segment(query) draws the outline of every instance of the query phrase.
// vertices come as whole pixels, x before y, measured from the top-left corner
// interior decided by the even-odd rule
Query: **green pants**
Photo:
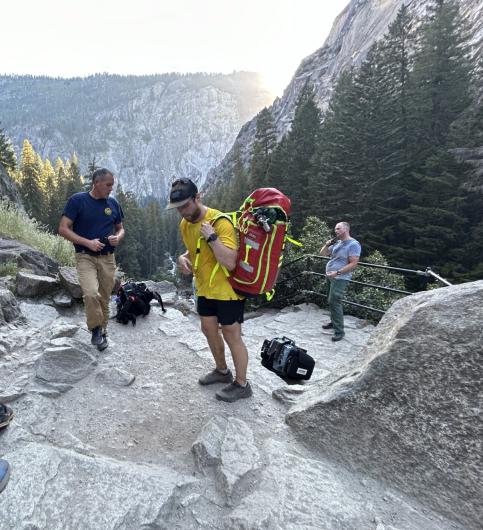
[[[350,281],[341,279],[335,279],[329,278],[329,289],[328,304],[332,323],[335,334],[344,334],[344,325],[342,299]]]

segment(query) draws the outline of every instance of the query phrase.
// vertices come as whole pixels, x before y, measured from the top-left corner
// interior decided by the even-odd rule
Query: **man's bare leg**
[[[236,382],[243,386],[246,384],[246,379],[248,360],[248,352],[241,336],[241,323],[236,323],[229,325],[221,325],[223,337],[230,348],[235,368],[235,378]]]
[[[215,362],[217,370],[222,371],[226,370],[227,368],[224,343],[223,339],[219,332],[219,326],[217,317],[211,317],[200,316],[201,324],[201,329],[206,338]]]

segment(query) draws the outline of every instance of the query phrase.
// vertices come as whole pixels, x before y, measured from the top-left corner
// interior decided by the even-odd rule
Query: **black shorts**
[[[205,297],[199,296],[197,299],[197,310],[199,315],[207,317],[216,316],[220,325],[231,325],[237,322],[241,324],[244,320],[244,310],[245,300],[224,300],[208,299]]]

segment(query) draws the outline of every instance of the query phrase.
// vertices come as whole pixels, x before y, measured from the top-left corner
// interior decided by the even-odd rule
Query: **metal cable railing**
[[[318,277],[325,280],[326,274],[312,270],[309,270],[315,263],[323,261],[329,261],[329,257],[310,254],[305,254],[283,265],[282,270],[284,276],[277,283],[276,288],[277,290],[285,285],[295,281],[303,277]],[[428,267],[424,271],[395,267],[364,262],[359,262],[357,266],[368,268],[384,270],[407,277],[407,276],[424,277],[430,279],[435,280],[444,286],[449,286],[452,284],[437,274]],[[349,280],[350,283],[364,288],[380,290],[399,295],[407,296],[415,293],[410,291],[388,286],[365,281],[353,280]],[[343,303],[347,305],[370,311],[380,315],[384,314],[385,310],[350,300],[344,299]],[[296,296],[314,296],[328,298],[325,293],[302,287],[296,290]],[[305,260],[304,270],[298,271],[292,275],[286,276],[289,272],[290,268]]]

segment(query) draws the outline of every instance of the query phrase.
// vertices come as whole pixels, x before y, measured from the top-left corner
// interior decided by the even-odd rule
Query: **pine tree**
[[[329,225],[333,226],[338,220],[343,219],[351,222],[353,213],[361,206],[355,185],[360,173],[362,145],[359,131],[363,126],[363,117],[360,109],[358,89],[355,84],[353,70],[341,73],[328,108],[321,131],[321,139],[315,158],[315,168],[318,187],[317,194],[322,216],[326,219]]]
[[[46,159],[43,165],[41,177],[44,208],[41,220],[52,232],[56,232],[60,216],[58,209],[58,185],[55,171],[49,159]]]
[[[148,278],[153,277],[161,266],[164,260],[164,254],[167,247],[166,235],[162,218],[162,212],[159,202],[155,200],[151,200],[142,210],[143,220],[143,233],[140,239],[142,245],[142,249],[140,261],[141,265],[141,270]]]
[[[248,178],[248,173],[244,166],[242,161],[239,147],[235,144],[233,178],[231,179],[227,205],[222,209],[232,211],[233,211],[239,208],[242,202],[253,190],[250,188]]]
[[[363,99],[363,107],[369,106],[371,110],[366,113],[367,124],[361,134],[364,138],[366,161],[363,171],[364,175],[363,198],[365,207],[360,209],[362,214],[353,220],[358,226],[366,247],[371,250],[378,249],[389,256],[399,236],[398,223],[398,211],[408,207],[406,185],[410,178],[411,162],[411,153],[414,148],[410,92],[410,71],[412,63],[412,55],[410,51],[415,45],[413,26],[413,19],[407,7],[403,5],[384,38],[373,46],[368,56],[368,62],[372,63],[371,89],[367,89],[362,82],[362,91],[371,96]],[[357,76],[359,84],[364,76],[364,67]]]
[[[83,190],[84,182],[83,184],[83,179],[80,173],[78,159],[75,153],[74,153],[71,158],[66,167],[67,187],[66,185],[65,192],[66,198],[70,197],[70,196]]]
[[[20,163],[20,171],[19,175],[20,183],[20,191],[23,203],[28,213],[36,219],[41,220],[44,209],[44,203],[42,193],[40,186],[40,176],[41,168],[39,167],[38,156],[28,140],[24,140],[23,145]]]
[[[269,169],[271,156],[272,152],[276,145],[276,132],[272,116],[270,110],[265,107],[257,116],[257,121],[255,138],[252,150],[252,157],[250,167],[250,182],[253,189],[267,186],[267,174]]]
[[[292,224],[295,234],[302,229],[306,216],[319,212],[317,179],[314,164],[314,157],[321,135],[321,118],[320,111],[315,101],[313,87],[307,82],[298,98],[291,129],[286,138],[286,151],[288,162],[287,174],[284,185],[292,202]]]
[[[419,183],[418,190],[412,193],[410,205],[401,217],[401,225],[411,236],[411,240],[406,242],[407,246],[404,250],[404,255],[399,258],[412,267],[439,267],[442,274],[452,275],[455,267],[460,262],[460,249],[465,239],[464,234],[465,219],[462,215],[463,196],[459,189],[461,181],[467,170],[466,165],[456,161],[454,157],[445,147],[432,154],[418,173],[414,174]]]
[[[418,142],[420,147],[420,152],[423,158],[435,148],[439,148],[447,145],[451,126],[470,104],[471,65],[469,61],[468,30],[459,12],[458,4],[453,0],[433,0],[428,21],[422,28],[420,49],[415,58],[413,81],[415,88],[414,99],[419,126]]]
[[[129,192],[124,193],[120,185],[119,185],[116,192],[116,198],[121,206],[124,214],[124,222],[126,226],[126,231],[125,236],[122,242],[116,250],[116,258],[121,268],[129,278],[141,279],[142,274],[141,265],[141,258],[144,252],[143,248],[142,233],[142,217],[141,210],[133,193]]]
[[[278,189],[289,196],[289,186],[293,183],[289,181],[289,174],[288,170],[289,164],[288,153],[287,136],[285,135],[277,145],[272,153],[271,160],[267,175],[267,179],[270,186],[278,188]]]
[[[443,266],[453,255],[456,260],[463,241],[463,228],[465,224],[463,205],[464,193],[461,185],[469,179],[468,167],[456,161],[449,151],[453,144],[451,136],[453,125],[471,104],[470,91],[471,80],[466,41],[468,35],[459,13],[457,4],[451,0],[435,0],[431,8],[429,20],[423,28],[420,48],[416,54],[412,82],[412,100],[414,104],[414,135],[417,141],[411,152],[412,164],[410,175],[405,185],[408,198],[408,207],[399,212],[398,248],[393,254],[410,265],[425,266]],[[453,274],[455,264],[444,266],[447,274]]]
[[[16,168],[16,157],[10,139],[5,136],[3,128],[0,128],[0,164],[5,168],[13,172]]]

